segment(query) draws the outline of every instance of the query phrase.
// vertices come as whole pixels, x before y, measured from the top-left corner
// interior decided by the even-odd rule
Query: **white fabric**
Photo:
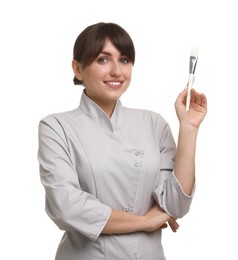
[[[163,118],[158,114],[150,111],[124,108],[118,100],[111,119],[91,100],[83,92],[79,108],[67,112],[49,115],[40,121],[39,128],[39,145],[38,158],[40,165],[40,177],[46,193],[46,211],[50,218],[65,232],[57,252],[56,260],[128,260],[132,259],[149,260],[161,260],[165,259],[161,242],[161,231],[150,233],[140,232],[121,235],[100,235],[109,217],[112,209],[124,210],[140,215],[144,215],[155,201],[169,214],[177,218],[184,216],[188,211],[193,197],[185,195],[173,173],[174,160],[176,148],[170,128]]]

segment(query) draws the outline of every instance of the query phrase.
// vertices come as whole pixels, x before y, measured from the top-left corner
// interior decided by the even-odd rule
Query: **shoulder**
[[[70,121],[74,120],[74,118],[80,116],[80,110],[78,108],[71,110],[62,112],[52,113],[40,119],[39,124],[39,129],[40,133],[45,132],[52,132],[52,131],[61,135],[64,135],[65,131],[65,130],[69,124]]]
[[[39,123],[44,123],[53,124],[60,124],[62,122],[78,116],[80,115],[80,110],[77,108],[72,110],[61,112],[53,113],[49,114],[44,117],[40,119]]]

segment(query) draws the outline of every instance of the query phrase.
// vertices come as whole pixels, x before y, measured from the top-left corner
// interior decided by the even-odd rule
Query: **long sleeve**
[[[165,121],[158,118],[156,126],[161,128],[162,123],[162,128],[161,135],[159,135],[159,142],[161,157],[161,168],[160,175],[157,182],[156,187],[153,193],[153,196],[157,203],[170,215],[176,218],[180,218],[187,214],[190,208],[193,196],[194,190],[191,196],[186,195],[182,189],[179,183],[174,174],[173,167],[174,169],[174,163],[176,151],[176,146],[169,125]]]
[[[65,135],[64,130],[59,122],[53,116],[49,116],[42,120],[39,125],[39,143],[38,158],[40,165],[40,175],[42,183],[45,189],[46,199],[46,211],[49,216],[57,225],[60,229],[68,231],[77,231],[92,240],[96,240],[100,234],[110,215],[111,209],[99,201],[92,195],[82,190],[80,184],[78,177],[67,143],[67,139]]]

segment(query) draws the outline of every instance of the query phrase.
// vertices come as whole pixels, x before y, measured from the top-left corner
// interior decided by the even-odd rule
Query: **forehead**
[[[121,53],[110,40],[106,40],[105,44],[102,49],[100,53],[103,53],[111,55],[121,55]]]

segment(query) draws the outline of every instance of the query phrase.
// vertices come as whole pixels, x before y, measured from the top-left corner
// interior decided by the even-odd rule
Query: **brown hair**
[[[135,51],[133,42],[131,38],[127,32],[123,28],[116,24],[112,23],[101,23],[103,22],[89,26],[83,30],[77,38],[74,45],[73,52],[73,59],[77,61],[81,64],[83,68],[90,65],[96,58],[102,50],[105,44],[108,38],[113,44],[121,53],[121,54],[126,56],[133,65],[135,61]],[[75,85],[79,85],[84,84],[80,81],[75,76],[73,80]]]

